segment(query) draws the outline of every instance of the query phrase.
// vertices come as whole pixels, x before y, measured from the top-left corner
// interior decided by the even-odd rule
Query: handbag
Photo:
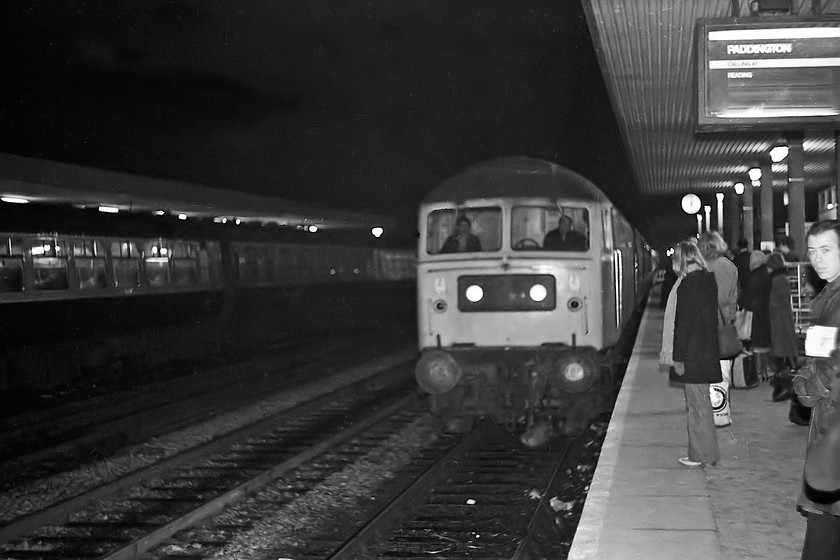
[[[719,355],[720,359],[728,359],[736,356],[744,349],[734,324],[725,321],[722,312],[718,307],[719,314],[721,318],[721,324],[719,324],[718,329]]]
[[[740,340],[750,340],[751,336],[753,313],[752,311],[744,309],[737,309],[734,323]]]

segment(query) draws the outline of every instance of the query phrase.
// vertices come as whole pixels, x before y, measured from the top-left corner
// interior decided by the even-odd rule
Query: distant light
[[[783,204],[784,206],[788,206],[789,204],[789,197],[787,192],[784,192],[783,195]]]
[[[314,225],[310,225],[309,227],[308,225],[308,231],[311,233],[315,233],[318,231],[318,227]]]
[[[690,193],[685,195],[682,199],[681,206],[684,212],[688,214],[695,214],[700,210],[701,206],[701,202],[699,197],[695,194]]]
[[[835,205],[834,203],[827,203],[826,205],[826,209],[829,210],[830,210],[834,209]]]
[[[228,218],[224,217],[221,218],[221,223],[226,224],[228,220]]]
[[[755,180],[751,181],[751,183],[754,188],[759,188],[761,184],[761,181],[759,180]]]
[[[187,219],[187,215],[182,213],[180,214],[178,214],[178,219],[181,220],[185,220]]]
[[[773,163],[777,163],[783,161],[787,156],[789,152],[789,146],[776,146],[770,150],[770,156]]]
[[[106,213],[110,213],[115,214],[119,212],[119,208],[111,206],[99,206],[98,209],[101,212]]]
[[[736,194],[741,196],[744,192],[745,188],[743,183],[741,182],[736,182],[734,185],[734,189]]]
[[[213,220],[214,223],[223,223],[225,222],[225,218],[219,217],[214,217]]]
[[[161,216],[165,215],[167,213],[163,210],[158,210],[154,212],[154,215]]]
[[[0,200],[7,203],[18,204],[24,204],[29,203],[29,200],[25,198],[13,196],[0,196]]]
[[[749,169],[748,173],[751,180],[752,181],[758,181],[760,180],[762,176],[762,172],[760,168],[755,167],[750,169]]]
[[[235,220],[235,225],[240,225],[241,223],[241,219],[237,218]]]
[[[374,227],[371,229],[371,233],[374,237],[378,238],[381,237],[385,230],[381,227],[377,226],[378,227]]]

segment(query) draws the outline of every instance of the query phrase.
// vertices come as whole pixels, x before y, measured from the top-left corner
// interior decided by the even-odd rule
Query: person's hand
[[[674,370],[677,376],[682,376],[685,374],[685,363],[683,362],[675,361],[673,365]]]

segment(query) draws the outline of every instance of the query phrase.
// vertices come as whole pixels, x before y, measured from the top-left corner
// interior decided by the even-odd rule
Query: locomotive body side
[[[570,177],[555,175],[548,188],[520,188],[516,179],[533,182],[533,175],[545,172],[545,162],[536,161],[536,171],[528,167],[534,159],[515,162],[529,171],[509,176],[508,196],[446,199],[440,191],[420,207],[417,283],[419,361],[415,372],[420,387],[430,394],[432,412],[444,420],[450,431],[466,431],[477,417],[490,417],[501,423],[533,425],[536,417],[546,417],[572,434],[610,407],[616,386],[608,351],[617,341],[636,304],[638,262],[635,253],[635,232],[598,190],[564,189]],[[465,179],[477,191],[482,174]],[[469,243],[452,241],[467,236],[478,239]],[[503,190],[497,185],[487,190],[501,196]],[[504,173],[491,172],[492,181]],[[564,230],[562,243],[557,230]],[[578,176],[570,181],[586,181]]]

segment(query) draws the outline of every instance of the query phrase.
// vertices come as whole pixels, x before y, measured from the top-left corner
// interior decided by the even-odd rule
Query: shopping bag
[[[741,352],[734,360],[732,372],[732,388],[747,389],[758,386],[761,382],[758,372],[757,361],[754,354],[746,352]]]
[[[750,340],[751,336],[753,312],[745,309],[737,309],[734,323],[740,340]]]

